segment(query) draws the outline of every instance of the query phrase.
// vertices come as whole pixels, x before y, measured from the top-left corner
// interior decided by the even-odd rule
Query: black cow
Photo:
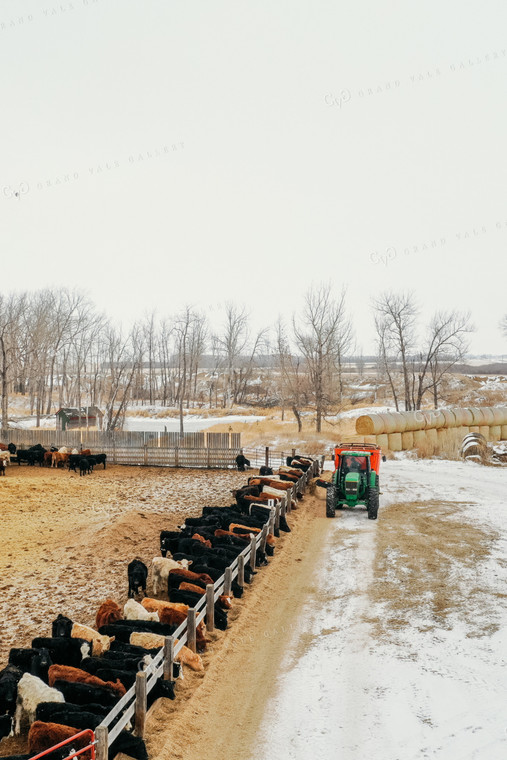
[[[259,474],[261,476],[269,476],[273,475],[273,469],[268,466],[264,465],[260,467]]]
[[[72,470],[77,473],[77,468],[79,467],[79,463],[81,459],[81,455],[77,454],[70,454],[69,457],[68,463],[68,467],[69,471]]]
[[[0,716],[0,742],[4,737],[8,736],[12,733],[13,729],[13,720],[12,716],[6,714]]]
[[[80,476],[83,476],[87,474],[91,474],[92,470],[92,466],[88,458],[89,457],[81,457],[79,461],[79,466]]]
[[[53,663],[48,648],[12,648],[9,653],[9,663],[19,668],[24,672],[29,673],[39,678],[47,684],[48,682],[48,672],[49,668]]]
[[[49,654],[54,664],[58,664],[67,665],[73,667],[79,667],[83,658],[91,654],[92,646],[91,642],[78,638],[42,637],[37,637],[32,640],[32,647],[38,649],[44,648],[49,650]]]
[[[60,614],[56,618],[52,623],[52,637],[59,638],[70,638],[72,630],[73,625],[73,621],[69,618]]]
[[[245,471],[245,466],[250,467],[250,461],[242,454],[240,454],[236,456],[235,460],[237,467],[238,471]]]
[[[200,595],[195,592],[177,589],[172,589],[169,593],[169,601],[176,603],[181,603],[186,604],[190,607],[195,607],[198,602],[202,599],[202,595]],[[227,630],[227,614],[219,605],[217,601],[214,606],[214,619],[216,628],[220,630]]]
[[[86,706],[89,702],[97,703],[109,708],[113,707],[118,700],[118,693],[113,693],[109,688],[101,686],[93,686],[89,684],[56,680],[54,684],[54,688],[61,692],[64,696],[66,702],[69,701],[77,704]]]
[[[129,586],[128,593],[128,598],[134,598],[139,592],[140,588],[146,597],[146,584],[148,573],[148,568],[141,560],[136,558],[128,564],[128,582]]]
[[[14,715],[16,704],[18,683],[23,675],[23,671],[19,668],[11,664],[9,664],[0,671],[0,714],[5,714]]]
[[[58,722],[53,719],[54,713],[66,710],[68,715],[79,713],[83,713],[83,706],[68,702],[64,703],[46,702],[41,702],[37,705],[35,715],[37,720],[45,722]],[[100,704],[88,703],[86,706],[86,712],[91,713],[96,716],[100,716],[101,721],[107,715],[109,709]]]

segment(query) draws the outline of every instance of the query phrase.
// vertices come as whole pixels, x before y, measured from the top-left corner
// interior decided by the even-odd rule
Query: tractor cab
[[[334,517],[336,508],[353,507],[360,505],[365,505],[370,519],[376,519],[378,511],[379,479],[378,477],[381,454],[380,447],[374,445],[352,444],[341,444],[334,449],[334,457],[335,469],[330,487],[327,492],[326,507],[326,513],[328,517]]]

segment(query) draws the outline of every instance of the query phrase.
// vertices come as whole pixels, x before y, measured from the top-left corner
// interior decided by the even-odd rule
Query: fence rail
[[[106,432],[86,429],[67,431],[43,429],[9,429],[0,431],[1,440],[7,443],[12,442],[21,447],[27,447],[39,443],[48,448],[52,445],[59,447],[61,446],[91,448],[95,449],[113,445],[122,448],[147,446],[151,448],[218,449],[239,449],[241,445],[241,433],[219,433],[207,432],[185,433],[181,436],[178,432],[140,431],[126,431]]]

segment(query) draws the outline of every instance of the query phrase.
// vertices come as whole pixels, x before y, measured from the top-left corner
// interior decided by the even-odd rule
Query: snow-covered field
[[[316,577],[308,580],[308,601],[298,629],[294,631],[279,672],[276,695],[268,705],[255,754],[256,760],[305,760],[309,756],[327,760],[500,760],[507,757],[507,469],[486,468],[470,463],[403,460],[383,464],[381,508],[378,522],[366,520],[363,511],[345,511],[329,525],[329,534]],[[475,561],[469,561],[476,547],[454,546],[453,563],[449,564],[445,538],[421,557],[419,580],[424,589],[425,575],[444,569],[443,578],[400,611],[388,597],[391,585],[393,600],[403,596],[403,572],[414,575],[414,568],[405,567],[396,549],[394,518],[400,502],[414,503],[414,511],[428,509],[428,542],[435,527],[431,515],[448,510],[448,530],[463,535],[486,537],[487,551]],[[388,537],[393,530],[393,542],[380,559],[388,571],[378,574],[380,528]],[[439,594],[447,598],[440,615],[435,602]],[[374,595],[381,583],[384,599]]]
[[[220,417],[203,417],[199,415],[186,415],[184,418],[184,428],[185,432],[196,432],[204,430],[216,424],[230,424],[236,422],[242,422],[249,423],[264,419],[264,417],[253,415],[248,416],[238,415],[231,415]],[[179,418],[175,418],[167,417],[161,418],[126,416],[125,421],[124,430],[131,431],[146,431],[179,432]]]

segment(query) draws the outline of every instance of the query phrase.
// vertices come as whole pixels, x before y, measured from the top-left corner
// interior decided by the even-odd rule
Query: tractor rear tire
[[[368,514],[368,518],[373,520],[377,519],[379,506],[379,492],[377,488],[371,488],[369,492],[367,510]]]
[[[329,518],[335,518],[336,502],[336,496],[335,494],[336,490],[334,485],[327,489],[326,498],[326,516]]]

